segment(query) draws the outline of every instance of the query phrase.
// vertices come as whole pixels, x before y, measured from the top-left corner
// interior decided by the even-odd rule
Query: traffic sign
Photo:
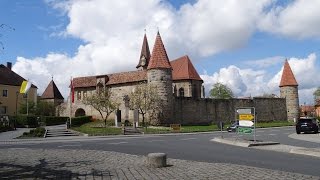
[[[252,121],[244,120],[240,121],[239,122],[239,126],[252,127],[254,124]]]
[[[249,120],[250,121],[254,119],[254,116],[251,114],[239,114],[239,120]]]
[[[253,130],[252,128],[248,127],[238,127],[238,133],[241,134],[252,134]]]

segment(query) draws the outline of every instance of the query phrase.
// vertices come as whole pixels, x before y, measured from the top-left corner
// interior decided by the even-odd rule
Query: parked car
[[[303,117],[299,118],[299,119],[296,124],[296,133],[299,134],[302,132],[312,132],[316,134],[317,132],[318,134],[319,128],[319,124],[316,118],[310,117]]]
[[[236,132],[239,125],[239,121],[236,122],[231,125],[232,126],[227,127],[227,131],[230,132]]]

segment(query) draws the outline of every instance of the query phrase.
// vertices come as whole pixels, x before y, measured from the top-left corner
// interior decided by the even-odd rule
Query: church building
[[[72,106],[72,116],[90,115],[96,118],[100,118],[99,112],[89,106],[82,103],[84,98],[96,92],[99,88],[108,87],[116,97],[116,99],[121,100],[119,109],[122,110],[122,117],[124,117],[125,104],[123,98],[131,93],[136,86],[142,83],[149,83],[155,85],[164,103],[163,111],[166,121],[170,121],[173,113],[172,111],[174,104],[174,97],[189,97],[195,99],[205,98],[204,92],[203,81],[194,67],[189,57],[186,55],[171,61],[169,61],[166,50],[159,32],[158,31],[152,52],[150,53],[149,47],[146,35],[144,35],[140,56],[137,62],[136,71],[122,72],[117,73],[73,78],[74,95],[75,97]],[[64,104],[65,106],[65,116],[70,112],[69,102]],[[129,120],[133,120],[133,111],[130,111],[129,116]],[[113,118],[112,114],[109,118]]]

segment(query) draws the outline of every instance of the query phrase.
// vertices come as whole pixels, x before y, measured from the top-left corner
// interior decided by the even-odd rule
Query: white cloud
[[[146,27],[151,51],[158,26],[169,56],[172,59],[185,54],[191,55],[193,60],[244,46],[252,35],[257,29],[257,24],[264,31],[282,34],[287,36],[308,37],[318,36],[319,22],[319,12],[314,12],[316,1],[295,1],[285,8],[274,7],[270,11],[266,10],[273,0],[244,0],[240,1],[234,0],[199,0],[192,4],[185,4],[179,9],[175,9],[165,1],[158,0],[130,1],[117,1],[93,0],[89,1],[77,0],[59,2],[47,0],[52,7],[62,9],[69,18],[69,23],[63,32],[56,33],[81,39],[85,44],[79,46],[74,56],[52,52],[45,57],[39,57],[31,59],[19,57],[13,67],[14,70],[24,77],[32,79],[39,88],[40,95],[51,79],[51,74],[66,99],[68,92],[69,78],[71,77],[110,73],[134,70],[137,64],[143,37],[143,31]],[[230,66],[210,75],[202,75],[207,91],[215,81],[226,82],[238,96],[253,96],[276,91],[278,83],[272,83],[279,80],[279,73],[269,82],[270,75],[267,70],[248,69],[241,69],[236,66]],[[301,83],[300,87],[310,88],[320,83],[314,78],[316,70],[314,66],[316,57],[314,53],[304,60],[291,58],[293,70],[304,77],[297,78]],[[278,62],[277,57],[256,62],[257,67],[266,68]],[[306,73],[296,65],[303,61],[303,67],[310,66],[311,70]],[[303,9],[312,5],[310,13],[304,11],[297,13],[297,9]],[[298,19],[290,18],[291,15]]]
[[[270,57],[257,60],[251,60],[243,62],[245,63],[245,64],[253,67],[262,68],[269,68],[267,67],[278,65],[278,64],[283,62],[285,58],[286,57],[278,56],[273,56],[275,57]]]
[[[279,95],[280,90],[279,86],[283,69],[284,68],[279,68],[279,71],[275,75],[271,74],[267,70],[251,69],[241,69],[235,66],[230,66],[226,68],[221,68],[219,72],[217,72],[212,75],[205,74],[200,77],[204,80],[204,85],[206,89],[207,96],[209,91],[215,82],[220,82],[227,85],[232,89],[236,96],[241,97],[256,96],[260,96],[264,94],[274,94]],[[312,53],[306,58],[297,58],[293,57],[288,59],[288,61],[298,83],[300,104],[301,103],[313,104],[313,93],[320,83],[320,78],[314,78],[318,76],[319,68],[320,67],[316,66],[317,60],[316,54]]]
[[[308,38],[320,38],[320,13],[319,9],[320,5],[320,0],[295,0],[288,4],[284,7],[280,7],[275,5],[270,11],[266,12],[265,16],[261,17],[261,21],[259,22],[259,26],[261,30],[293,38],[301,39]]]

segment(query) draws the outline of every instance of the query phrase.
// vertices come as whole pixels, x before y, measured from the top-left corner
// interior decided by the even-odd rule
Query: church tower
[[[279,87],[280,87],[280,97],[286,99],[287,115],[287,120],[290,121],[298,120],[299,116],[300,116],[299,109],[299,103],[298,88],[298,84],[293,73],[287,60],[286,60],[284,64],[283,71]]]
[[[147,69],[150,59],[150,57],[151,57],[148,43],[147,38],[145,33],[142,46],[140,56],[138,65],[135,67],[138,69],[143,69],[143,70]]]
[[[160,96],[163,101],[163,106],[160,115],[158,124],[169,124],[172,119],[173,115],[173,101],[172,78],[172,67],[170,63],[164,46],[159,32],[158,31],[155,42],[149,63],[147,69],[147,75],[148,83],[155,86],[157,88],[159,96]]]

